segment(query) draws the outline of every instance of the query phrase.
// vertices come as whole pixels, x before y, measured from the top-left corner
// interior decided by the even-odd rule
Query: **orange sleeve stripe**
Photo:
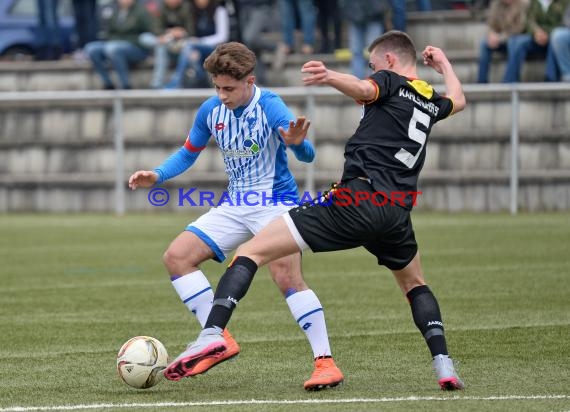
[[[369,78],[367,79],[365,79],[373,85],[375,89],[375,93],[374,98],[365,101],[363,100],[357,100],[355,101],[359,104],[363,104],[365,105],[370,104],[376,101],[379,97],[380,92],[379,87],[379,86],[376,82]]]
[[[187,138],[184,144],[184,147],[191,152],[199,152],[203,150],[206,146],[199,147],[193,146],[189,139],[190,138]]]

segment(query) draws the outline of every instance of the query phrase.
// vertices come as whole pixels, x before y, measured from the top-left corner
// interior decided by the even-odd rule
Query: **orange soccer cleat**
[[[315,391],[327,388],[328,387],[334,387],[342,383],[344,379],[344,377],[342,373],[335,363],[332,357],[325,358],[321,357],[316,359],[315,360],[315,369],[312,374],[310,379],[304,383],[304,388],[308,391]]]

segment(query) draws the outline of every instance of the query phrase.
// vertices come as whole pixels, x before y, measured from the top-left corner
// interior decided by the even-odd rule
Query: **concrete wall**
[[[111,100],[88,100],[77,98],[69,101],[19,102],[0,102],[0,211],[51,211],[114,210],[114,183],[117,162],[113,140],[113,115]],[[419,200],[419,208],[454,211],[463,210],[490,211],[507,209],[509,205],[509,191],[511,109],[507,94],[467,92],[469,104],[465,111],[434,126],[427,150],[427,160],[419,184],[423,193]],[[528,210],[568,210],[570,200],[570,99],[540,91],[520,95],[520,156],[521,187],[519,201],[522,208]],[[122,130],[125,141],[124,177],[139,169],[152,169],[183,143],[198,105],[205,97],[204,92],[198,92],[189,97],[150,98],[126,92]],[[361,109],[349,99],[337,94],[316,97],[316,111],[311,119],[317,151],[315,165],[316,189],[322,189],[340,177],[343,163],[343,146],[359,120]],[[165,186],[175,195],[177,188],[222,191],[226,181],[221,157],[213,146],[203,152],[191,171]],[[146,191],[127,192],[127,210],[151,210]],[[305,96],[284,96],[294,113],[306,113]],[[307,167],[290,156],[291,165],[303,189]],[[170,210],[185,210],[174,203],[164,207]]]
[[[112,92],[86,91],[100,89],[100,83],[88,64],[63,61],[28,64],[0,64],[0,91],[78,90],[77,96],[69,100],[39,96],[35,101],[19,100],[12,94],[0,96],[0,211],[113,211],[115,207],[114,186],[117,162],[113,140],[114,134]],[[508,94],[491,91],[467,93],[469,104],[465,111],[435,126],[427,150],[427,159],[420,181],[421,196],[417,208],[453,211],[465,210],[486,211],[506,210],[509,206],[509,191],[511,111]],[[521,208],[528,210],[569,210],[570,203],[570,93],[541,92],[539,86],[534,92],[521,94],[519,121],[521,142],[519,158],[521,177],[518,198]],[[123,174],[125,178],[135,170],[153,168],[182,144],[200,102],[213,91],[209,90],[189,94],[184,97],[160,98],[170,92],[156,92],[137,97],[137,92],[125,92],[123,127],[125,153]],[[465,12],[409,13],[409,31],[419,50],[429,43],[443,47],[450,57],[461,80],[468,85],[476,79],[478,46],[485,33],[483,16]],[[316,111],[311,118],[317,150],[315,165],[316,189],[323,189],[341,175],[344,143],[354,130],[360,116],[360,108],[347,98],[338,95],[317,97]],[[174,198],[178,189],[194,187],[219,193],[225,188],[226,179],[220,154],[212,147],[204,151],[191,171],[166,185]],[[307,59],[303,56],[291,55],[283,71],[267,73],[272,86],[301,85],[299,66]],[[126,210],[157,210],[147,199],[147,191],[127,192]],[[150,80],[151,65],[147,63],[134,69],[132,75],[134,87],[146,88]],[[280,92],[296,114],[306,114],[305,97],[292,95],[284,89],[274,89]],[[542,80],[543,62],[533,61],[524,64],[523,80]],[[338,70],[348,71],[348,60],[330,55],[315,56]],[[292,158],[291,165],[303,189],[307,167]],[[419,67],[421,77],[437,85],[442,79],[430,69]],[[499,82],[505,62],[499,57],[492,68],[491,79]],[[185,211],[190,206],[180,207],[173,201],[159,210]],[[265,60],[269,65],[273,56],[265,55]]]

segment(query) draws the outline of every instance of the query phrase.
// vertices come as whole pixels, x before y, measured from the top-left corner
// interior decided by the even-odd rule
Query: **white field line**
[[[51,406],[17,406],[0,408],[0,412],[20,412],[43,411],[67,411],[97,409],[103,409],[122,408],[126,409],[135,408],[153,408],[215,406],[250,405],[283,405],[306,404],[337,404],[370,403],[409,402],[419,402],[434,401],[438,402],[447,401],[499,401],[522,400],[547,400],[570,399],[570,395],[532,395],[528,396],[510,395],[505,396],[491,396],[487,397],[469,396],[437,397],[415,397],[417,396],[404,397],[332,399],[298,400],[236,400],[220,401],[198,402],[167,402],[145,403],[106,403]]]

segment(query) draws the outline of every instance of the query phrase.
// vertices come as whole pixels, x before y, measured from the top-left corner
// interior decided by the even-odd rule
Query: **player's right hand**
[[[137,189],[139,187],[151,187],[156,183],[158,179],[158,175],[153,171],[146,171],[142,170],[136,172],[130,176],[128,183],[130,188],[133,190]]]

